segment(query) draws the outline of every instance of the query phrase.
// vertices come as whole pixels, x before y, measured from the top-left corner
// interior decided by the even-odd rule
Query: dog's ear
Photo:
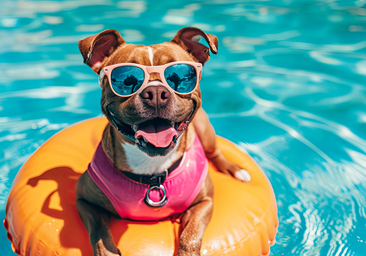
[[[99,74],[102,62],[113,53],[116,48],[125,42],[119,33],[116,30],[110,29],[102,32],[96,35],[88,37],[80,41],[78,45],[81,53],[84,59],[84,63],[91,67],[95,73]]]
[[[188,52],[196,59],[203,64],[209,60],[210,56],[209,49],[202,44],[198,42],[201,36],[205,39],[209,46],[212,53],[217,54],[218,50],[218,40],[216,36],[208,34],[197,28],[193,27],[186,27],[179,30],[175,36],[175,37],[170,41],[179,45]]]

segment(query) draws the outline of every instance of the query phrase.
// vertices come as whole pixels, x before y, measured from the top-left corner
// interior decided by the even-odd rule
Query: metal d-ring
[[[149,206],[159,208],[157,207],[161,207],[165,205],[166,201],[167,200],[165,187],[161,184],[158,186],[152,186],[147,190],[145,198],[145,203]],[[160,201],[156,202],[150,199],[149,194],[150,191],[155,188],[160,189],[162,192],[163,190],[163,197]]]

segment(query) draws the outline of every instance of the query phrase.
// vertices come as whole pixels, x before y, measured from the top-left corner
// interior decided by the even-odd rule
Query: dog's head
[[[120,97],[112,91],[107,76],[101,76],[100,82],[102,89],[101,107],[112,126],[126,137],[125,142],[135,145],[149,156],[162,156],[167,154],[176,147],[177,139],[183,132],[201,105],[201,97],[199,85],[190,93],[185,95],[178,94],[170,87],[162,81],[158,73],[150,73],[148,80],[142,87],[144,89],[128,97]],[[218,48],[218,41],[216,36],[208,34],[197,28],[187,27],[180,30],[170,42],[150,46],[127,44],[116,30],[107,30],[78,42],[85,63],[91,67],[95,73],[100,74],[104,67],[120,63],[133,63],[148,66],[157,66],[178,61],[189,61],[204,64],[210,58],[209,49],[216,55]],[[198,42],[201,37],[205,39],[208,44],[209,48]],[[202,78],[199,73],[197,79]]]

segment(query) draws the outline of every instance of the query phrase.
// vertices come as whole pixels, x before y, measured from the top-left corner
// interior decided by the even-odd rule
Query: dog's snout
[[[171,94],[168,89],[164,86],[158,85],[160,86],[149,86],[144,89],[140,94],[140,97],[143,99],[144,103],[156,108],[160,107],[164,107],[169,102],[171,95]]]

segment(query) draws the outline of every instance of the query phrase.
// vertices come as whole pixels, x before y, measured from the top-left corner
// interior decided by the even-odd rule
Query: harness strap
[[[145,175],[137,174],[125,171],[122,171],[123,174],[130,179],[140,183],[152,186],[159,186],[164,183],[170,173],[172,173],[179,165],[182,159],[183,158],[180,158],[168,169],[165,172],[157,174],[151,175]]]
[[[154,186],[162,184],[170,173],[167,169],[165,172],[159,174],[149,175],[143,175],[135,174],[130,172],[122,171],[123,174],[130,179],[135,181],[141,183],[148,185]]]

